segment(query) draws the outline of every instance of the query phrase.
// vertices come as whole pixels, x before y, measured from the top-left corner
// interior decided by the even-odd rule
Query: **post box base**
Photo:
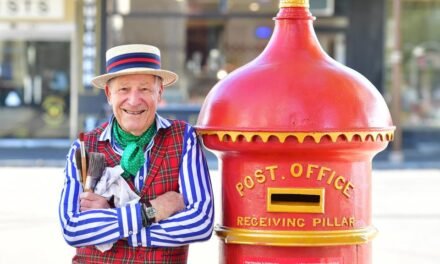
[[[253,245],[227,244],[220,240],[220,263],[225,264],[261,264],[265,263],[276,264],[347,264],[367,264],[371,263],[371,243],[368,243],[359,245],[337,246],[315,247],[289,247],[267,246]]]

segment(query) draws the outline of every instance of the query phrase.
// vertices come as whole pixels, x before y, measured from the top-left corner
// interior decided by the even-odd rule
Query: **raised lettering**
[[[243,217],[239,216],[237,218],[237,226],[243,226]]]
[[[255,183],[253,179],[249,176],[246,176],[244,179],[244,184],[246,188],[251,189],[254,187]]]
[[[296,225],[296,219],[294,218],[291,218],[287,219],[287,226],[290,227],[295,227]]]
[[[321,225],[322,221],[321,218],[313,218],[313,227],[315,227],[319,225]]]
[[[327,184],[331,184],[336,173],[334,170],[328,179],[327,182]]]
[[[341,226],[341,222],[337,220],[341,220],[336,217],[334,217],[334,226],[339,227]]]
[[[271,166],[266,166],[268,167],[264,168],[270,172],[270,176],[272,181],[275,181],[276,177],[275,176],[275,171],[278,167],[277,165],[273,165]]]
[[[354,227],[355,223],[355,218],[354,217],[350,217],[349,220],[349,225],[352,227]]]
[[[348,198],[350,198],[350,194],[348,193],[349,189],[354,189],[354,185],[350,182],[347,182],[347,183],[344,188],[342,192],[344,196],[345,195]]]
[[[313,169],[319,168],[319,166],[314,164],[308,164],[307,169],[307,171],[306,178],[310,178],[313,172]]]
[[[343,216],[341,225],[344,226],[348,226],[348,220],[345,216],[344,218]]]
[[[304,227],[305,225],[305,219],[303,218],[298,218],[297,221],[297,226],[300,227]]]
[[[291,166],[290,171],[292,177],[297,178],[301,176],[303,171],[303,168],[301,164],[297,163],[293,163]]]
[[[260,226],[265,227],[267,226],[267,218],[263,217],[261,217],[260,220]]]
[[[270,218],[264,217],[242,216],[237,216],[236,220],[237,226],[241,226],[264,227],[278,226],[285,227],[298,227],[302,228],[306,226],[306,222],[304,218],[274,218],[276,217]],[[321,219],[317,218],[315,219],[317,219],[321,221]]]
[[[242,183],[240,182],[236,184],[236,189],[241,197],[243,197],[244,193],[243,195],[243,190],[244,188]]]
[[[290,164],[290,175],[294,178],[299,178],[303,176],[309,179],[313,179],[324,183],[325,181],[329,186],[333,185],[334,189],[340,191],[345,198],[350,198],[355,187],[354,184],[331,168],[327,167],[322,167],[316,164],[304,164],[297,162]],[[252,190],[258,184],[265,184],[270,176],[271,181],[280,181],[278,180],[287,181],[286,174],[282,173],[285,170],[278,172],[279,165],[271,165],[269,166],[265,166],[264,169],[255,169],[253,174],[244,176],[236,185],[235,187],[238,193],[242,198],[244,195],[245,189]],[[269,219],[267,223],[271,224]]]
[[[281,219],[279,218],[274,218],[276,219],[272,218],[274,225],[275,226],[279,226],[279,225],[281,221]]]
[[[257,182],[260,183],[264,183],[266,181],[266,177],[263,173],[263,171],[258,169],[258,170],[255,171],[255,177]]]
[[[321,167],[319,171],[317,179],[318,179],[320,182],[325,175],[326,175],[325,173],[326,171],[329,172],[331,171],[331,169],[326,167]]]
[[[323,222],[324,222],[324,225],[322,226],[327,227],[334,227],[334,223],[330,222],[330,218],[325,218]]]
[[[256,217],[252,217],[251,222],[251,226],[255,226],[253,227],[258,226],[258,219]]]
[[[344,186],[345,182],[345,180],[343,176],[338,176],[335,181],[334,183],[334,187],[338,190],[342,190]],[[339,182],[342,182],[342,184],[339,184]]]

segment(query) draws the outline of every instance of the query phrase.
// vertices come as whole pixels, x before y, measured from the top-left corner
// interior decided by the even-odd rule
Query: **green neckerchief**
[[[139,170],[144,164],[145,160],[144,151],[144,147],[150,142],[154,135],[156,131],[156,123],[154,120],[152,125],[140,136],[136,136],[132,134],[125,131],[121,128],[115,119],[113,123],[112,131],[117,143],[123,148],[123,152],[120,164],[124,172],[122,176],[127,179],[131,175],[135,176]]]

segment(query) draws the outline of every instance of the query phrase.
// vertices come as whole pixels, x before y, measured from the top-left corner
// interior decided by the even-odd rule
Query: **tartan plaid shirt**
[[[79,140],[75,141],[68,153],[65,171],[65,181],[59,206],[59,215],[64,237],[68,244],[75,247],[79,247],[117,241],[121,239],[127,239],[128,247],[179,247],[194,242],[208,240],[212,234],[214,214],[213,199],[208,167],[204,155],[193,127],[180,121],[170,121],[156,114],[157,133],[145,150],[146,161],[135,177],[133,187],[141,195],[141,203],[134,204],[130,204],[120,208],[102,209],[79,212],[79,194],[83,191],[75,159],[75,152],[79,145]],[[146,228],[142,226],[141,204],[142,203],[168,191],[178,191],[183,195],[186,209],[168,218]],[[98,151],[106,154],[106,166],[113,166],[118,165],[122,151],[113,140],[111,128],[114,116],[109,123],[96,129],[86,137],[89,144],[95,140],[97,144],[91,144],[85,148],[89,151]],[[100,135],[94,139],[92,135]]]

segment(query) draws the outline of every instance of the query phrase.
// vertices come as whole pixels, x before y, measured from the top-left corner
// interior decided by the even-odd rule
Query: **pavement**
[[[379,234],[373,241],[373,263],[378,264],[388,263],[411,264],[417,263],[424,264],[439,264],[440,256],[438,249],[440,233],[440,192],[440,169],[413,169],[397,170],[389,169],[385,170],[375,169],[372,174],[373,180],[373,225],[378,228]],[[63,182],[63,170],[61,166],[50,167],[20,166],[8,167],[2,166],[0,170],[0,180],[2,184],[0,195],[0,238],[0,264],[29,263],[60,264],[70,262],[75,250],[65,243],[62,237],[57,215],[58,202]],[[190,245],[188,264],[195,264],[218,263],[218,239],[214,234],[209,241]],[[216,208],[220,208],[220,176],[218,170],[212,170],[211,173],[216,200]]]

